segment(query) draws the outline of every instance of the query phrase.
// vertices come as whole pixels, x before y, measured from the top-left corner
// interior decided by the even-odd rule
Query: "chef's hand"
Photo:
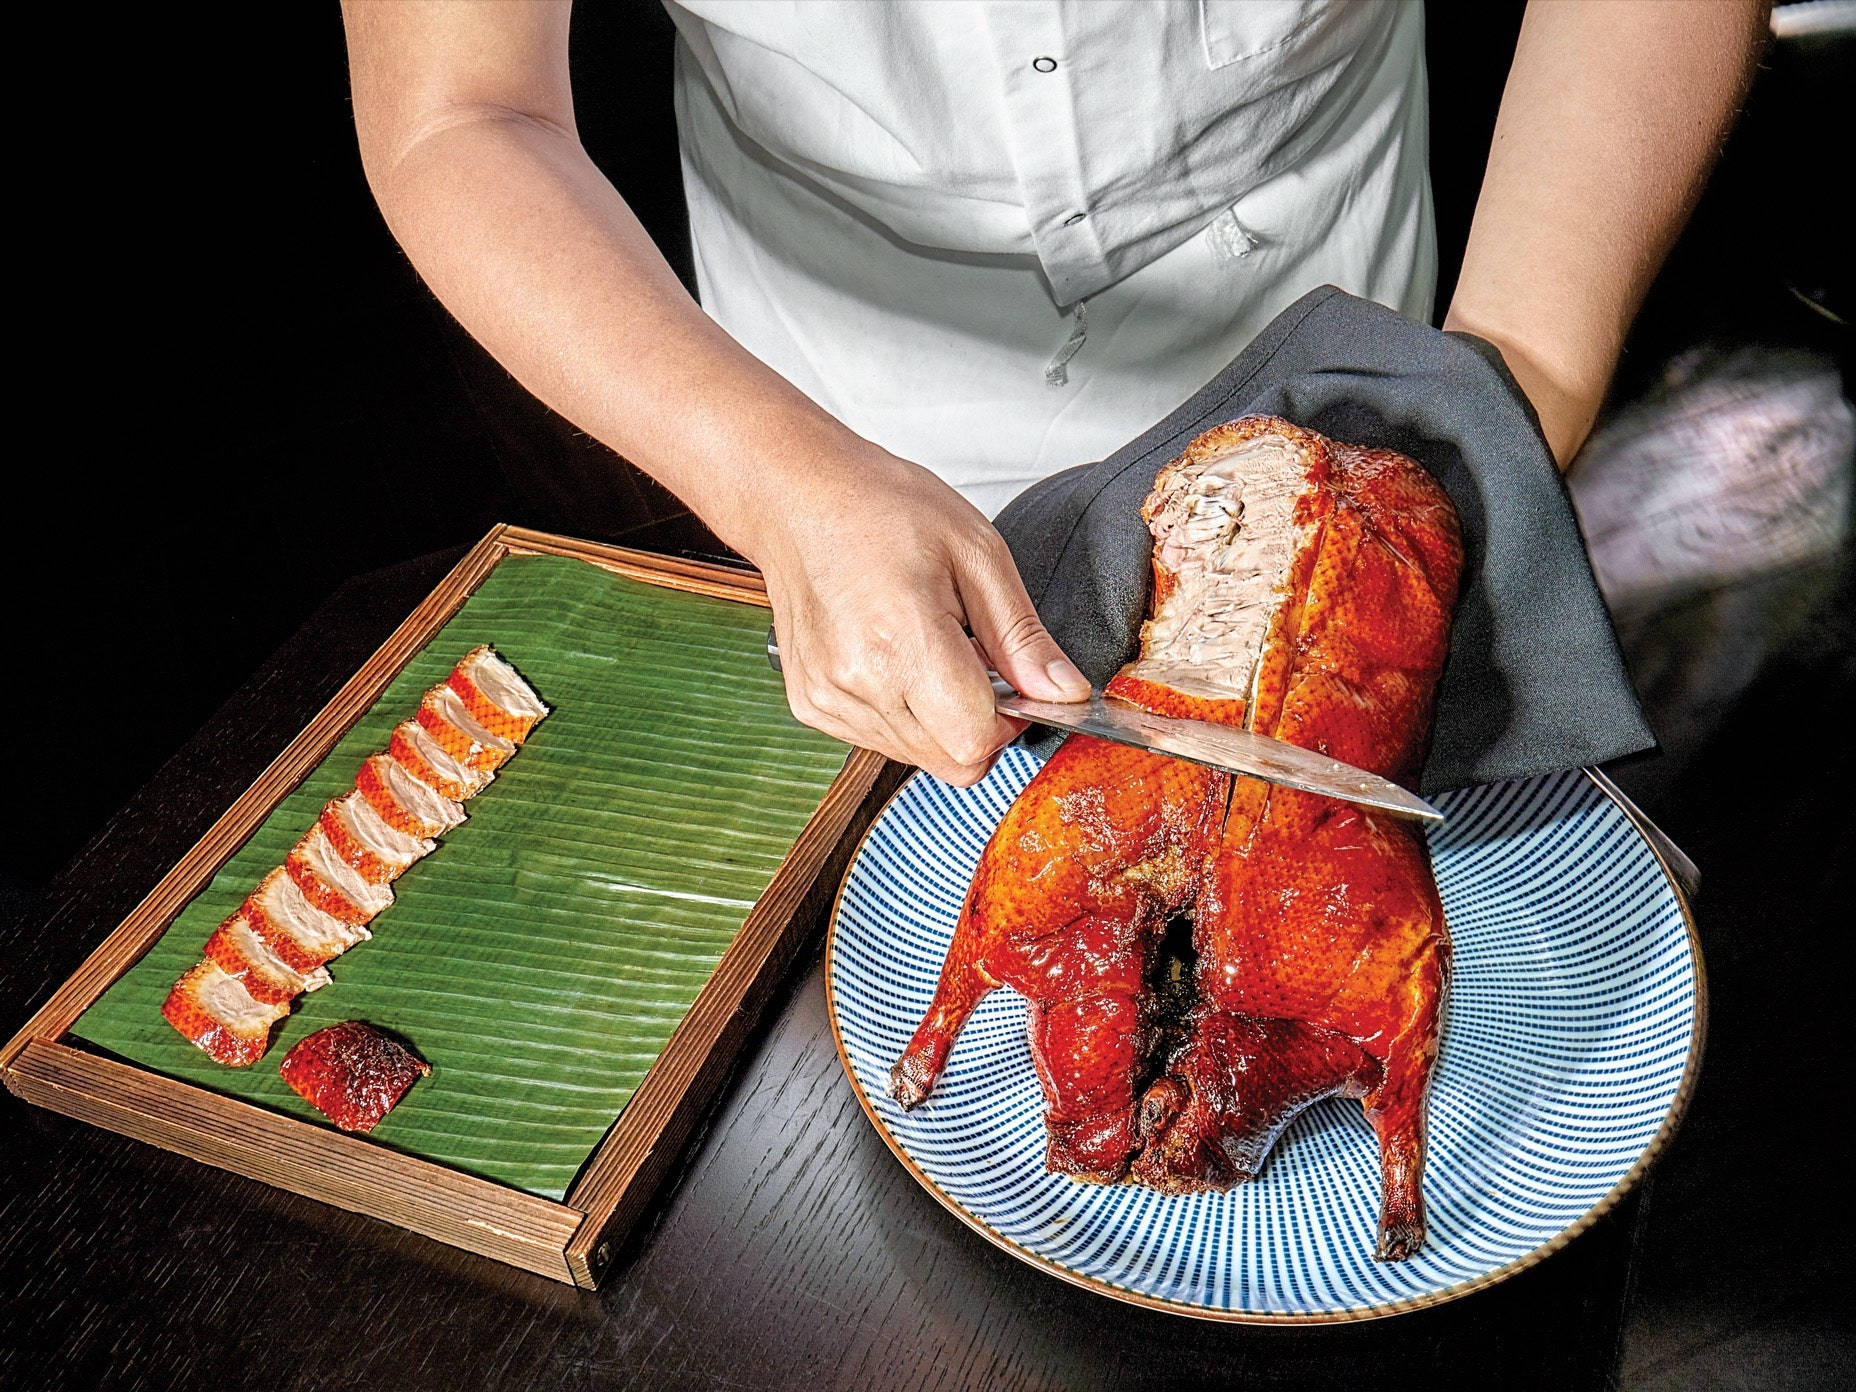
[[[1004,541],[983,514],[927,470],[870,446],[866,455],[821,462],[755,524],[744,548],[766,577],[790,705],[798,719],[828,734],[917,766],[956,786],[969,786],[987,773],[999,749],[1024,728],[995,712],[985,661],[1028,697],[1058,701],[1086,699],[1090,685],[1052,639],[1036,615]]]

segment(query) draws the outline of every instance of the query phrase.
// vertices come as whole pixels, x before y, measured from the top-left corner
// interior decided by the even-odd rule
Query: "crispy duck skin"
[[[1223,1187],[1255,1176],[1277,1136],[1304,1106],[1332,1094],[1359,1098],[1380,1140],[1384,1186],[1378,1256],[1397,1260],[1421,1244],[1424,1104],[1450,962],[1448,938],[1422,838],[1407,823],[1348,804],[1073,737],[1062,746],[1007,813],[982,856],[929,1012],[892,1074],[892,1093],[907,1107],[928,1097],[960,1026],[985,991],[1006,984],[1028,997],[1033,1057],[1047,1094],[1050,1168],[1089,1179],[1133,1178],[1170,1193]],[[1110,693],[1157,712],[1235,723],[1406,781],[1421,767],[1462,557],[1454,510],[1430,475],[1401,455],[1340,445],[1276,418],[1250,417],[1206,432],[1159,475],[1142,513],[1156,539],[1154,599],[1137,660],[1110,682]],[[1170,1059],[1153,1058],[1151,960],[1168,915],[1192,914],[1198,999]]]
[[[387,751],[391,758],[416,779],[446,798],[456,802],[466,801],[481,792],[494,778],[494,770],[473,767],[452,757],[417,719],[402,722],[392,730]]]
[[[432,1067],[389,1033],[360,1021],[347,1021],[310,1033],[291,1048],[280,1063],[280,1073],[286,1083],[343,1130],[364,1133],[372,1130],[419,1078],[430,1074]]]
[[[459,697],[470,716],[489,732],[518,746],[524,742],[534,726],[550,709],[508,664],[486,644],[472,649],[454,668],[445,682]]]

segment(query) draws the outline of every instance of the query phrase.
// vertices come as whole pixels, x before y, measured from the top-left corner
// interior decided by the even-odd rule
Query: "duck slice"
[[[161,1008],[162,1015],[180,1033],[217,1062],[232,1067],[248,1066],[265,1052],[273,1024],[289,1012],[289,1002],[262,1002],[254,999],[241,980],[226,973],[215,961],[201,960],[177,981]]]
[[[283,867],[307,899],[322,911],[350,926],[363,926],[393,903],[394,893],[388,885],[370,883],[336,851],[320,824],[312,828],[290,852]]]
[[[205,956],[229,976],[240,981],[254,1000],[262,1004],[287,1004],[298,995],[328,985],[331,979],[325,968],[318,966],[306,971],[298,971],[272,949],[255,930],[247,913],[242,908],[221,923],[205,944]]]
[[[496,770],[516,751],[516,744],[487,728],[475,719],[458,693],[446,684],[426,691],[415,718],[418,724],[455,760],[474,770]]]
[[[408,867],[437,847],[433,839],[408,835],[388,823],[360,792],[352,792],[325,805],[317,824],[338,856],[368,883],[383,885],[399,877]]]
[[[293,970],[309,973],[360,942],[372,937],[366,926],[347,923],[321,910],[305,896],[295,879],[282,868],[273,869],[246,900],[241,910],[260,940]]]
[[[408,720],[395,727],[390,738],[388,752],[404,770],[442,796],[458,802],[467,799],[482,791],[494,779],[494,771],[486,769],[474,769],[454,758],[415,720]]]
[[[487,730],[521,745],[535,724],[551,710],[519,674],[486,644],[473,649],[455,666],[446,683],[459,696],[472,717]]]
[[[365,761],[355,778],[356,787],[371,807],[388,825],[408,836],[421,839],[437,837],[468,819],[460,803],[439,793],[408,771],[387,754],[374,754]]]

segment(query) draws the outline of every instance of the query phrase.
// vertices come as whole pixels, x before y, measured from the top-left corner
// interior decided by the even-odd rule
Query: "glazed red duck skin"
[[[370,1132],[420,1078],[429,1074],[432,1067],[388,1032],[359,1021],[347,1021],[313,1032],[289,1050],[279,1066],[284,1081],[344,1131]]]

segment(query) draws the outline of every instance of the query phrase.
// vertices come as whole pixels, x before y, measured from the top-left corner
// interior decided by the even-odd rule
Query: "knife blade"
[[[1025,697],[1000,680],[995,682],[995,706],[1001,713],[1106,740],[1145,749],[1311,793],[1334,797],[1416,820],[1442,822],[1442,813],[1429,803],[1390,780],[1319,753],[1247,730],[1189,719],[1152,714],[1093,690],[1088,700],[1074,703],[1048,702]]]
[[[1152,714],[1106,696],[1100,688],[1093,689],[1088,700],[1071,703],[1048,702],[1025,697],[992,672],[996,710],[1007,715],[1159,753],[1303,791],[1341,799],[1420,821],[1441,823],[1444,815],[1428,802],[1390,780],[1319,753],[1246,730],[1196,720]],[[775,671],[781,670],[778,643],[770,630],[766,654]]]

